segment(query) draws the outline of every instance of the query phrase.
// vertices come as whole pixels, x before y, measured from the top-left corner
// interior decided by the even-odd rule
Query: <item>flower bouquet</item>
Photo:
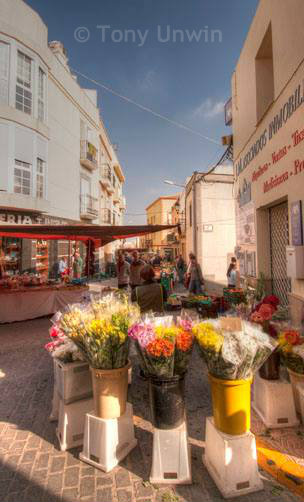
[[[76,344],[70,340],[58,326],[54,324],[49,331],[50,337],[53,340],[45,345],[45,349],[51,354],[53,358],[57,359],[65,363],[69,363],[79,361],[85,361],[84,357],[82,353],[78,348]]]
[[[129,330],[129,337],[135,340],[138,353],[140,357],[141,366],[143,371],[146,375],[158,377],[171,377],[175,375],[182,375],[186,372],[191,354],[193,346],[194,339],[192,330],[193,326],[192,321],[188,319],[178,318],[176,325],[173,321],[172,315],[165,317],[147,317],[141,322],[134,324]]]
[[[301,408],[299,390],[299,383],[302,388],[304,381],[304,337],[301,337],[298,331],[294,330],[287,330],[279,335],[279,344],[283,361],[288,371],[293,391],[296,410],[301,414]]]
[[[73,305],[69,307],[68,311],[61,316],[59,325],[62,330],[77,346],[86,360],[90,364],[93,382],[93,390],[95,409],[95,414],[103,419],[117,418],[125,413],[127,396],[129,363],[128,359],[129,351],[129,343],[128,330],[131,324],[139,320],[139,308],[129,303],[126,297],[118,298],[113,295],[110,295],[84,305]]]

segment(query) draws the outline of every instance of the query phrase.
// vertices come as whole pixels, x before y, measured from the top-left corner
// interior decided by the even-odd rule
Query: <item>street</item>
[[[218,502],[223,500],[215,485],[202,464],[205,418],[211,415],[211,406],[207,374],[198,352],[194,351],[190,368],[186,381],[186,393],[187,415],[191,448],[193,482],[190,486],[160,487],[149,485],[152,445],[152,431],[149,414],[147,383],[139,378],[136,357],[132,351],[133,378],[129,396],[134,408],[135,433],[139,444],[121,464],[111,472],[106,474],[78,460],[79,448],[61,453],[55,433],[56,423],[50,423],[48,419],[51,408],[53,381],[53,368],[51,356],[44,350],[44,345],[48,340],[49,319],[43,318],[37,320],[0,326],[0,433],[1,437],[0,446],[0,502],[60,502],[93,501],[100,502],[153,502],[210,502]],[[278,485],[263,472],[265,491],[241,497],[237,500],[248,502],[288,502],[300,500],[286,489]]]

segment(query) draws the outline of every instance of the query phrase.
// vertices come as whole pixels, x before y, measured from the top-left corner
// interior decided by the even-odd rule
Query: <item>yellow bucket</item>
[[[251,401],[250,399],[252,378],[244,380],[225,380],[219,379],[209,374],[209,378],[211,386],[213,408],[213,412],[215,427],[222,432],[231,435],[240,435],[250,431],[250,421]]]

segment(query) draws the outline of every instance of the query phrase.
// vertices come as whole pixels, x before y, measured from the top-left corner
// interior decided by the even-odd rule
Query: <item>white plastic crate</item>
[[[250,432],[243,435],[235,436],[225,434],[217,430],[214,425],[213,417],[207,417],[206,422],[206,432],[205,453],[203,456],[203,461],[210,475],[224,498],[229,498],[243,495],[261,490],[263,490],[263,484],[258,471],[256,444],[254,435]]]
[[[150,478],[150,483],[159,484],[191,484],[192,480],[191,475],[191,457],[190,446],[188,442],[188,438],[186,422],[177,428],[168,430],[154,429],[153,438],[153,447],[152,466]]]
[[[75,401],[91,397],[93,393],[92,388],[92,379],[90,369],[88,363],[84,362],[63,363],[57,359],[54,359],[54,378],[58,393],[60,397],[64,402],[65,404],[69,404]]]
[[[63,451],[83,444],[85,420],[86,415],[94,406],[94,402],[92,398],[84,400],[76,401],[67,405],[60,399],[59,412],[58,427],[56,431],[61,450]]]
[[[83,451],[79,456],[81,460],[102,470],[108,472],[114,468],[137,444],[134,434],[133,413],[133,408],[131,404],[127,403],[126,413],[117,419],[102,419],[95,416],[93,412],[87,413],[85,421],[85,430],[83,446]]]
[[[297,418],[293,394],[292,387],[290,383],[284,380],[268,380],[262,379],[259,375],[255,375],[253,386],[254,388],[254,396],[252,406],[255,411],[263,421],[267,428],[277,428],[298,426],[299,422]]]
[[[52,404],[52,408],[50,416],[49,415],[49,420],[50,422],[57,421],[59,416],[59,409],[60,399],[55,382],[54,383],[53,393]]]

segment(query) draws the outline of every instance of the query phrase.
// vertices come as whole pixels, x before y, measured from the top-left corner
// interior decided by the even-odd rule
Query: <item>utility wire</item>
[[[72,68],[71,67],[71,71],[94,84],[95,85],[100,87],[104,89],[110,93],[122,99],[130,104],[132,104],[140,109],[149,113],[175,126],[185,130],[205,140],[217,145],[221,145],[221,143],[209,137],[204,135],[197,131],[181,123],[171,119],[170,118],[155,111],[119,93],[110,87],[103,84],[95,80]]]

